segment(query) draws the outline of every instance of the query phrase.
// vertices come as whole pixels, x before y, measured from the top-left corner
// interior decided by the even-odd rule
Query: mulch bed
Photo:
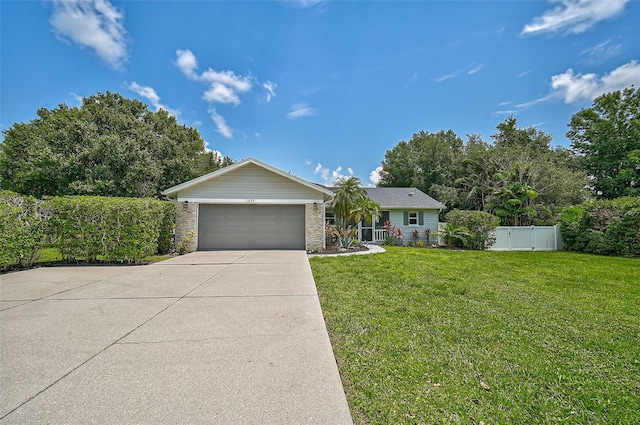
[[[336,246],[332,246],[318,252],[313,252],[314,255],[323,255],[340,254],[357,252],[362,251],[367,251],[369,250],[366,246],[360,245],[356,245],[358,246],[353,246],[346,250]]]

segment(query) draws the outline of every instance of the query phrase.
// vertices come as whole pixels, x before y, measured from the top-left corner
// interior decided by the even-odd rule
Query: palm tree
[[[351,215],[357,223],[363,219],[374,219],[372,218],[381,216],[380,205],[373,201],[367,198],[365,198],[357,202],[355,206],[351,211]]]
[[[334,196],[333,205],[336,220],[336,224],[342,227],[347,227],[350,218],[352,218],[352,212],[356,207],[358,203],[366,199],[366,192],[362,189],[360,179],[354,176],[349,177],[341,177],[336,182],[337,189]]]

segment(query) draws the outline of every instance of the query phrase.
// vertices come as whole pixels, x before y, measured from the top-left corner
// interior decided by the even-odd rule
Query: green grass
[[[496,252],[429,250],[388,247],[385,254],[328,258],[317,257],[310,260],[336,357],[354,419],[357,424],[432,424],[436,423],[489,424],[559,424],[637,424],[640,417],[640,260],[585,255],[560,252]],[[482,389],[481,380],[487,383],[491,390]]]
[[[62,256],[57,249],[53,248],[44,248],[39,251],[37,259],[35,264],[50,264],[55,263],[64,264]],[[172,258],[175,255],[169,254],[164,255],[156,255],[144,257],[139,263],[153,263],[158,262]],[[0,264],[0,267],[5,266],[4,264]]]
[[[45,263],[62,262],[62,255],[54,248],[47,248],[40,250],[38,258],[37,263]],[[141,259],[138,263],[153,263],[162,261],[175,257],[171,254],[159,255],[161,254],[155,254],[157,255],[147,256]]]

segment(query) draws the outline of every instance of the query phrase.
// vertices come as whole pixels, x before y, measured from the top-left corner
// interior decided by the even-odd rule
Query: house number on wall
[[[246,203],[255,203],[255,199],[248,199],[247,198]]]

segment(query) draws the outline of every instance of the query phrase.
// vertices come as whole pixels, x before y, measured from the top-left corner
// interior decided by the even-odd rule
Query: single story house
[[[438,215],[446,206],[423,192],[416,188],[380,187],[365,187],[368,198],[380,205],[381,217],[376,217],[372,220],[362,220],[358,225],[358,240],[376,243],[384,242],[386,235],[384,229],[384,224],[387,220],[402,231],[403,242],[422,240],[426,243],[433,243],[437,240],[432,236],[427,240],[425,231],[429,228],[431,235],[438,230]],[[334,218],[332,209],[327,208],[327,220],[331,222]],[[418,237],[414,238],[414,231]]]
[[[314,249],[324,247],[325,204],[333,198],[333,192],[324,187],[304,180],[253,158],[248,158],[229,166],[165,190],[162,194],[178,202],[178,213],[176,225],[176,245],[187,238],[188,250],[243,249]]]
[[[164,190],[162,194],[177,202],[176,243],[186,242],[188,251],[224,249],[314,249],[325,248],[325,222],[333,217],[328,207],[333,199],[333,191],[321,185],[312,183],[253,158],[248,158],[224,168]],[[418,230],[423,239],[425,229],[437,230],[438,212],[445,206],[422,192],[414,188],[365,188],[369,197],[381,206],[382,216],[373,221],[364,219],[358,226],[359,240],[378,242],[384,241],[383,223],[388,220],[402,229],[405,241],[412,239],[412,230]]]

